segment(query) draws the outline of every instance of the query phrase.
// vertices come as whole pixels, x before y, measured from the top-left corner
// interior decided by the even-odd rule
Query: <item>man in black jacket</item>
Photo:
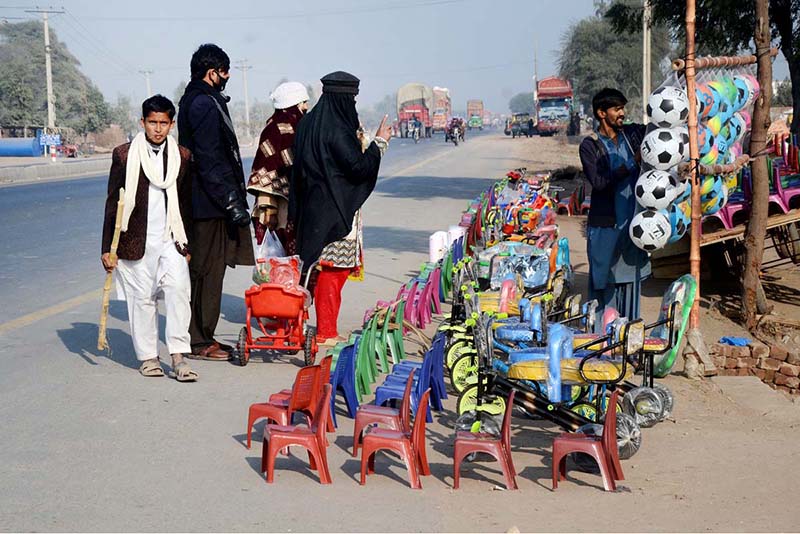
[[[222,93],[230,76],[230,60],[226,53],[216,45],[204,44],[197,49],[191,59],[191,79],[180,102],[178,121],[180,143],[193,153],[196,172],[192,196],[194,220],[192,242],[192,261],[190,265],[192,292],[192,316],[190,327],[192,353],[189,357],[212,360],[228,360],[231,347],[221,344],[213,338],[219,317],[225,266],[254,265],[254,258],[249,228],[250,218],[247,205],[244,177],[238,143],[227,106],[229,98]]]
[[[605,88],[595,95],[592,102],[594,115],[598,125],[596,131],[582,141],[579,151],[584,173],[592,187],[587,229],[587,252],[589,263],[589,297],[599,300],[598,318],[607,305],[613,305],[623,317],[639,318],[639,282],[651,272],[647,254],[635,246],[629,237],[628,226],[636,211],[634,187],[640,171],[640,146],[645,133],[645,126],[640,124],[624,124],[626,97],[616,89]]]

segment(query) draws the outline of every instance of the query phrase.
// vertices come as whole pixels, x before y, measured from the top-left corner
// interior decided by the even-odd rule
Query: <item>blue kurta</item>
[[[599,302],[599,313],[607,305],[614,305],[622,315],[634,318],[639,317],[639,305],[638,284],[634,284],[638,272],[640,280],[650,275],[650,266],[647,253],[634,245],[629,236],[628,228],[631,220],[638,209],[634,193],[634,187],[637,180],[639,168],[632,148],[621,132],[614,141],[598,133],[598,138],[603,144],[609,159],[609,168],[614,172],[622,166],[628,170],[627,176],[620,180],[615,187],[615,227],[587,227],[587,251],[591,265],[590,298],[597,298]]]

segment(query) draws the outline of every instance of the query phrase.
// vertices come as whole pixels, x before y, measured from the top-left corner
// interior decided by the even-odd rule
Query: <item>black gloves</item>
[[[237,191],[233,190],[228,193],[226,200],[226,206],[225,208],[229,221],[235,225],[240,226],[248,226],[250,223],[250,215],[247,210],[247,206],[242,200]]]

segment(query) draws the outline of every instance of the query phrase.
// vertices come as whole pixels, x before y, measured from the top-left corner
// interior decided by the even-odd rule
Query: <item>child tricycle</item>
[[[306,288],[309,276],[306,276],[305,285],[300,285],[300,259],[296,256],[290,257],[261,259],[257,260],[265,264],[261,270],[262,278],[269,282],[253,286],[245,291],[246,321],[240,332],[237,346],[238,362],[242,367],[248,364],[251,350],[267,350],[292,353],[304,350],[304,364],[308,366],[314,363],[318,347],[316,340],[316,328],[308,324],[311,296]],[[252,318],[256,321],[263,335],[254,338],[252,328]]]

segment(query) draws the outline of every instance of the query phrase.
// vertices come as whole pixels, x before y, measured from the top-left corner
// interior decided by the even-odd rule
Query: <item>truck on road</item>
[[[408,124],[415,116],[422,124],[422,130],[420,134],[426,137],[430,137],[432,129],[432,112],[434,99],[432,90],[429,86],[419,83],[409,83],[399,88],[397,94],[397,115],[399,128],[401,137],[406,138],[408,135]]]
[[[543,79],[537,83],[536,120],[537,132],[541,135],[567,134],[573,112],[573,90],[569,80],[551,76]]]
[[[433,102],[432,125],[432,133],[444,132],[452,116],[452,104],[449,89],[435,86],[433,88]]]
[[[469,129],[483,129],[483,125],[484,105],[482,100],[467,100],[467,125]]]

